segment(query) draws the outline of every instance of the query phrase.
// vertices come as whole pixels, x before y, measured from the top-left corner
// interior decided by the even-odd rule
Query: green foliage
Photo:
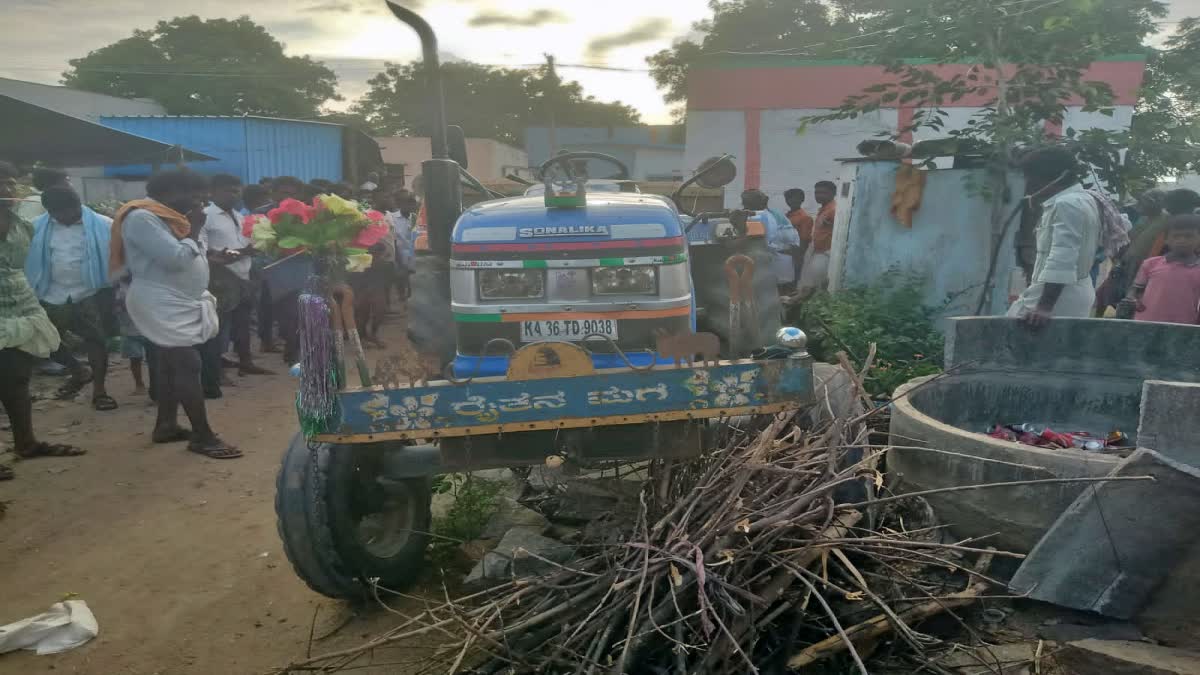
[[[693,32],[702,36],[697,40],[682,40],[648,58],[652,76],[669,104],[679,104],[677,117],[682,117],[683,107],[687,100],[687,82],[690,69],[704,60],[725,52],[782,51],[789,55],[813,58],[846,58],[847,40],[862,32],[862,23],[856,20],[852,1],[827,2],[823,0],[709,0],[713,18],[694,23]]]
[[[314,117],[325,100],[340,100],[336,90],[337,78],[330,69],[308,57],[286,56],[283,45],[249,17],[203,20],[193,15],[159,22],[152,30],[135,30],[133,35],[69,62],[71,67],[63,76],[64,85],[119,97],[152,99],[165,106],[170,114],[219,115],[251,114],[296,117]]]
[[[503,488],[501,483],[477,479],[468,474],[451,474],[438,477],[434,485],[434,492],[439,494],[450,493],[454,496],[455,501],[444,517],[437,518],[433,524],[433,531],[438,537],[457,542],[468,542],[478,538],[497,509],[498,497]]]
[[[466,62],[443,63],[442,71],[449,122],[461,126],[468,137],[488,138],[523,147],[525,128],[533,126],[547,126],[552,113],[559,126],[632,126],[640,123],[639,113],[633,108],[620,103],[604,103],[584,94],[578,82],[563,82],[548,65],[532,70],[498,68]],[[425,67],[419,62],[405,64],[387,64],[384,72],[369,80],[370,90],[356,102],[351,112],[373,129],[387,135],[429,136],[429,103]]]
[[[1086,80],[1087,67],[1097,59],[1123,51],[1140,50],[1140,41],[1155,30],[1154,19],[1164,14],[1164,5],[1152,0],[1124,0],[1102,3],[1092,0],[1078,0],[1030,5],[1023,3],[997,3],[986,0],[904,0],[883,9],[869,21],[890,28],[891,36],[875,49],[863,50],[863,55],[876,62],[886,63],[893,79],[868,88],[831,113],[807,119],[806,124],[839,119],[850,119],[898,103],[917,107],[911,126],[896,134],[924,128],[949,136],[982,152],[999,181],[1015,150],[1045,144],[1045,120],[1063,121],[1067,105],[1082,101],[1084,111],[1112,115],[1113,93],[1106,83]],[[1068,130],[1068,139],[1082,159],[1089,161],[1112,190],[1121,191],[1127,180],[1121,150],[1129,144],[1128,136],[1098,129]],[[984,100],[981,110],[961,129],[946,129],[947,112],[941,108],[968,97]],[[928,63],[975,63],[971,70],[948,75],[928,67]],[[916,55],[925,60],[916,62],[899,60]]]
[[[923,281],[916,277],[891,270],[870,286],[851,288],[831,293],[823,291],[799,307],[795,322],[809,335],[809,350],[818,360],[836,363],[838,351],[844,351],[860,368],[873,342],[877,348],[876,358],[865,385],[873,396],[890,396],[896,387],[914,378],[941,372],[944,339],[936,324],[940,309],[923,304]]]

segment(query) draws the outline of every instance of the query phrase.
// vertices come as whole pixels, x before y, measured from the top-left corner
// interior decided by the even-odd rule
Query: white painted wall
[[[732,155],[738,170],[738,174],[734,181],[725,188],[725,203],[727,207],[738,205],[745,183],[745,114],[740,111],[690,111],[687,117],[687,142],[685,147],[683,168],[685,174],[691,175],[703,161],[711,157],[726,154]]]
[[[894,132],[900,123],[897,109],[884,109],[854,120],[841,120],[808,126],[803,134],[796,134],[801,119],[830,112],[824,109],[762,110],[760,135],[761,157],[761,187],[771,198],[772,207],[784,209],[783,192],[793,187],[804,189],[810,198],[805,207],[811,212],[818,208],[812,200],[813,185],[820,180],[838,181],[840,169],[835,159],[859,156],[856,147],[859,142],[877,137],[880,132]],[[687,145],[684,158],[684,173],[689,173],[705,158],[728,152],[735,156],[739,172],[739,178],[725,190],[725,206],[737,207],[745,184],[745,113],[740,111],[713,111],[693,110],[688,113]],[[1133,113],[1132,106],[1116,106],[1113,116],[1083,112],[1081,107],[1068,107],[1062,128],[1120,130],[1129,128]],[[941,131],[923,128],[914,131],[913,142],[945,137],[950,130],[964,129],[980,108],[948,108]],[[939,168],[951,168],[951,160],[938,161]]]
[[[635,151],[634,166],[630,168],[633,173],[633,179],[639,181],[648,181],[652,176],[656,180],[664,180],[660,177],[671,176],[677,178],[683,178],[684,151],[681,149],[677,150],[660,148],[640,148]]]
[[[491,139],[469,138],[466,141],[469,169],[470,173],[484,183],[493,183],[503,181],[505,167],[528,167],[528,159],[525,151]],[[429,137],[376,137],[375,141],[379,144],[384,164],[403,164],[410,184],[413,177],[421,174],[421,163],[432,156],[430,141]]]
[[[809,125],[801,135],[797,133],[803,118],[825,114],[829,110],[772,110],[762,112],[761,133],[761,188],[769,195],[771,207],[784,211],[788,210],[783,198],[784,191],[793,188],[803,189],[807,194],[806,210],[815,213],[818,207],[813,198],[813,188],[816,182],[826,180],[837,182],[841,168],[836,159],[857,156],[856,146],[863,140],[873,138],[882,131],[892,132],[897,127],[897,112],[893,110],[881,110],[853,120],[841,120]]]

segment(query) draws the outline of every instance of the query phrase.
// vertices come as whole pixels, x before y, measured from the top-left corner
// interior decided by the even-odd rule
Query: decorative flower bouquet
[[[265,215],[248,215],[243,222],[243,234],[251,239],[257,250],[282,258],[301,252],[312,254],[317,270],[335,274],[340,269],[352,272],[365,271],[372,264],[372,257],[368,250],[383,239],[390,232],[382,213],[372,210],[362,211],[357,203],[329,194],[316,197],[311,206],[293,198],[286,200]]]

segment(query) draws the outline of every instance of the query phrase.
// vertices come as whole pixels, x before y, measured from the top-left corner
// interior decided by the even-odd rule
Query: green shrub
[[[889,397],[898,386],[916,377],[940,373],[943,360],[944,337],[936,325],[942,308],[923,305],[924,281],[914,275],[890,271],[873,285],[819,293],[796,309],[792,319],[809,335],[809,350],[818,360],[836,363],[838,351],[846,351],[855,365],[861,367],[873,342],[877,347],[877,354],[866,383],[869,394]]]
[[[452,492],[455,500],[444,517],[437,518],[433,524],[434,533],[440,537],[450,540],[468,542],[478,538],[497,509],[498,505],[498,497],[503,488],[501,483],[473,478],[468,474],[450,474],[436,479],[433,488],[436,493]]]

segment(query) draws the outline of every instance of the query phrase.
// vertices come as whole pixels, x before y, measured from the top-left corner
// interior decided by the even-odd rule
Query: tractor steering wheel
[[[612,164],[618,168],[618,174],[609,178],[615,180],[627,180],[631,177],[628,167],[617,158],[603,153],[588,151],[567,152],[555,156],[543,163],[538,170],[539,179],[544,180],[550,170],[561,166],[563,171],[571,178],[577,178],[574,167],[570,163],[575,161],[598,160]]]

